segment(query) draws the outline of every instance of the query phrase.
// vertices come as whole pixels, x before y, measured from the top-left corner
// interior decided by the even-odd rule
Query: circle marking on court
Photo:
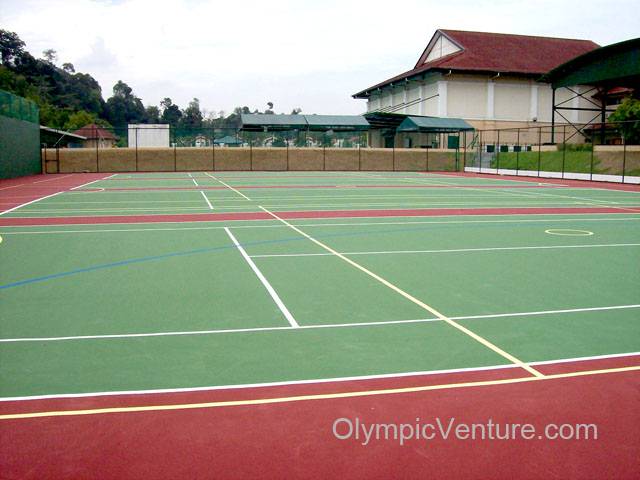
[[[548,229],[544,232],[551,235],[568,236],[589,236],[594,235],[594,232],[586,230],[570,229]]]

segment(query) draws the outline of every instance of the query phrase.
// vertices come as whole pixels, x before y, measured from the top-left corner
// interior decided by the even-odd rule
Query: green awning
[[[422,117],[414,116],[409,116],[403,120],[397,128],[397,132],[410,132],[433,133],[442,133],[466,131],[471,131],[475,129],[461,118]]]
[[[285,130],[306,129],[307,127],[307,123],[303,115],[288,115],[266,114],[241,114],[241,129],[248,131],[263,131],[266,129],[269,131]]]
[[[304,115],[310,131],[326,131],[330,130],[337,131],[366,131],[370,129],[370,126],[364,116],[356,115]]]
[[[214,140],[214,144],[218,145],[222,144],[229,145],[238,145],[244,143],[236,137],[234,136],[225,136]]]
[[[640,88],[640,37],[596,49],[575,58],[555,68],[541,78],[542,81],[550,82],[553,88],[567,87],[577,85],[585,85],[611,87],[617,87]]]
[[[354,115],[286,115],[264,114],[241,114],[241,130],[258,132],[259,131],[308,130],[315,131],[364,131],[369,130],[370,126],[366,119],[362,116]]]

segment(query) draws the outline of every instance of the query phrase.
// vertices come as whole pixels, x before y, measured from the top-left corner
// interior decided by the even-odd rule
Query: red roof
[[[590,40],[581,40],[505,34],[451,30],[437,30],[433,38],[440,33],[459,46],[462,50],[424,64],[428,48],[424,51],[413,69],[373,86],[354,95],[355,96],[366,95],[369,90],[431,70],[444,70],[522,74],[529,76],[539,76],[576,57],[600,47]]]
[[[95,124],[88,124],[77,130],[72,133],[86,137],[88,139],[94,139],[98,138],[100,139],[117,140],[116,136],[108,130]]]

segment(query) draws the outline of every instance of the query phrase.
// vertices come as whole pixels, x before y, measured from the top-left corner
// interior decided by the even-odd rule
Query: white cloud
[[[536,2],[455,0],[446,2],[411,0],[396,3],[378,0],[359,1],[249,0],[238,2],[131,0],[107,1],[77,0],[3,0],[1,19],[4,28],[16,31],[35,55],[47,48],[57,49],[61,63],[70,61],[80,70],[92,74],[102,85],[105,98],[110,95],[113,84],[120,79],[128,83],[146,104],[156,104],[167,95],[183,107],[193,97],[199,97],[204,108],[229,111],[239,105],[263,109],[267,100],[274,101],[278,112],[300,107],[307,113],[360,113],[364,108],[363,103],[349,98],[352,93],[411,67],[436,28],[447,28],[584,38],[607,44],[634,37],[640,20],[634,1],[616,0],[608,2],[604,14],[600,2],[541,0]]]

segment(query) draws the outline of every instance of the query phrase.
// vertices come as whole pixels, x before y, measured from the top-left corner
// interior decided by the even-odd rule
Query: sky
[[[412,68],[437,28],[589,39],[605,45],[637,37],[640,32],[640,11],[637,0],[581,1],[565,0],[493,1],[477,0],[404,0],[400,2],[372,0],[234,0],[215,1],[193,0],[0,0],[0,28],[16,32],[26,44],[26,49],[39,58],[45,49],[54,48],[58,54],[58,66],[70,61],[78,71],[91,74],[100,83],[105,99],[111,96],[113,85],[119,80],[126,82],[146,105],[156,105],[167,96],[184,109],[194,96],[200,100],[201,108],[208,112],[230,112],[239,105],[264,111],[267,102],[274,102],[276,113],[288,113],[295,107],[308,114],[358,114],[367,110],[364,101],[351,98],[353,93]]]

